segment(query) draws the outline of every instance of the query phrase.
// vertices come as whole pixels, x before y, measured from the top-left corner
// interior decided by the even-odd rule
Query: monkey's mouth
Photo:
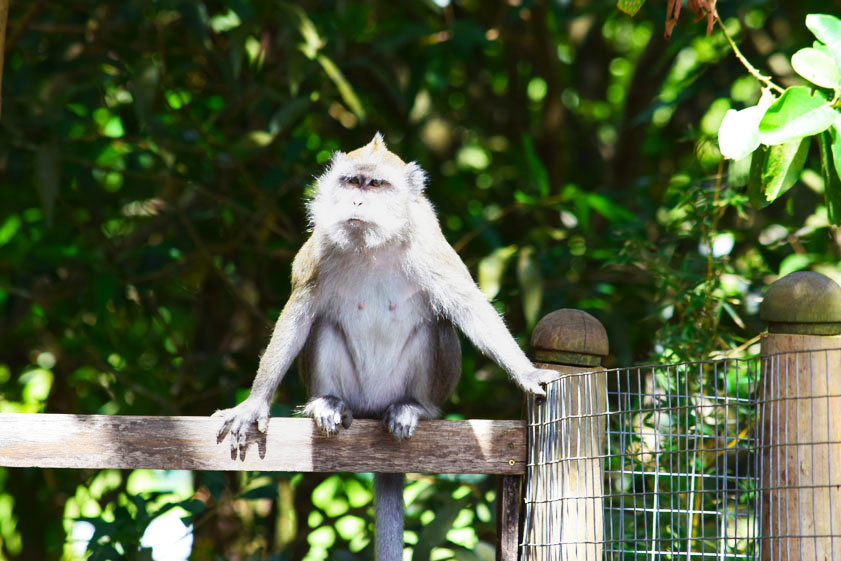
[[[361,219],[357,218],[350,218],[345,222],[348,224],[355,227],[363,226],[363,225],[367,224],[367,222]]]

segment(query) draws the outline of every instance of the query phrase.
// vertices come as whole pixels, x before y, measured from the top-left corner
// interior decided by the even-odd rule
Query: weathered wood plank
[[[244,458],[231,458],[229,439],[216,443],[218,419],[207,417],[158,417],[48,414],[0,414],[0,466],[18,467],[89,468],[138,468],[204,470],[249,470],[315,472],[390,472],[523,474],[525,470],[525,442],[524,421],[452,420],[421,421],[412,439],[401,442],[393,440],[378,421],[359,419],[337,436],[325,437],[307,418],[271,418],[266,438],[253,431]]]
[[[500,476],[498,481],[497,504],[497,552],[496,557],[497,561],[517,561],[518,549],[520,541],[519,531],[520,523],[520,509],[522,501],[522,495],[521,491],[522,481],[522,476]]]

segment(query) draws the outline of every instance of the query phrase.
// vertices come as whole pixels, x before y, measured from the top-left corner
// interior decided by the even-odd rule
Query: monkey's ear
[[[426,172],[415,162],[406,163],[406,169],[408,181],[411,189],[413,193],[417,194],[421,193],[425,189],[427,178]]]

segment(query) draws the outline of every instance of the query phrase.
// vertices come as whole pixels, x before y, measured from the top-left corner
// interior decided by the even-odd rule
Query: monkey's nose
[[[360,206],[362,205],[362,201],[353,201],[353,205],[356,206]]]

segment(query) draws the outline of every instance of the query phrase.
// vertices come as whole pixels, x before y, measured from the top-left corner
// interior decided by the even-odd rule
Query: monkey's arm
[[[221,442],[229,431],[231,434],[231,450],[244,452],[247,444],[247,434],[250,427],[255,424],[258,430],[265,433],[267,429],[270,405],[276,389],[308,338],[315,314],[312,290],[315,281],[314,246],[311,238],[300,250],[294,261],[292,271],[292,293],[276,322],[270,342],[261,358],[257,373],[248,398],[234,408],[218,411],[213,415],[222,418],[222,424],[217,433],[217,441]]]
[[[502,367],[523,390],[540,395],[546,394],[541,385],[558,377],[556,371],[536,369],[509,332],[502,319],[473,280],[464,264],[455,251],[446,241],[438,229],[434,251],[425,250],[426,272],[419,271],[418,275],[428,294],[432,305],[436,312],[451,320],[473,343],[483,353]]]
[[[306,341],[312,324],[311,304],[309,296],[298,291],[294,291],[276,322],[270,342],[260,361],[259,367],[248,398],[234,408],[218,411],[213,415],[222,418],[222,424],[217,433],[217,441],[221,442],[230,431],[231,435],[231,447],[232,453],[245,450],[247,443],[247,433],[254,423],[259,431],[265,433],[267,429],[270,405],[276,389]]]

